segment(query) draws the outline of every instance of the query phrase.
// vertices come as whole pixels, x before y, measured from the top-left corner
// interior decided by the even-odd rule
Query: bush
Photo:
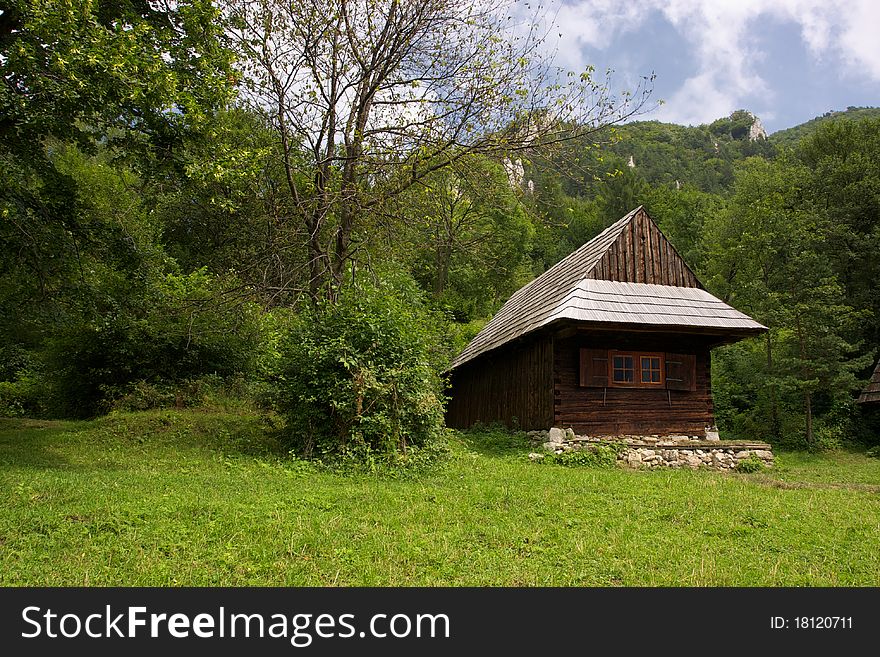
[[[167,406],[168,385],[188,381],[209,375],[224,377],[250,372],[259,338],[257,310],[249,304],[224,304],[220,282],[202,270],[188,275],[166,274],[126,297],[109,293],[97,311],[68,323],[49,340],[46,348],[47,374],[52,388],[55,413],[63,416],[88,417],[110,410],[116,400],[133,395],[132,408],[140,404],[146,407]]]
[[[0,417],[38,417],[45,414],[46,385],[40,362],[35,353],[15,344],[0,345]]]
[[[590,448],[571,451],[558,454],[552,453],[545,454],[543,458],[535,462],[543,464],[552,464],[570,467],[587,467],[608,468],[615,467],[617,463],[618,450],[610,445],[595,445]]]
[[[750,456],[741,460],[735,465],[734,470],[740,473],[751,474],[759,472],[764,469],[764,465],[762,461],[755,456]]]
[[[215,375],[207,375],[202,377],[176,382],[170,382],[159,380],[152,382],[136,381],[125,387],[123,394],[108,403],[112,411],[141,411],[165,408],[191,408],[196,407],[220,409],[231,411],[249,408],[252,396],[249,383],[240,377],[229,377],[225,379]]]
[[[44,403],[46,391],[46,387],[38,374],[32,371],[20,371],[13,381],[0,381],[0,417],[39,417],[45,413],[45,407]]]
[[[386,286],[362,285],[341,293],[336,303],[324,303],[305,311],[293,324],[283,349],[279,404],[286,417],[289,446],[298,453],[308,456],[347,456],[362,461],[374,459],[392,460],[412,447],[422,447],[441,434],[443,418],[437,324],[426,310],[414,286],[405,286],[402,293]]]

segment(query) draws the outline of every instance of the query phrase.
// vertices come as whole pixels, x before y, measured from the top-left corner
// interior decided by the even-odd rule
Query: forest
[[[451,360],[513,292],[634,208],[643,204],[711,293],[771,328],[766,335],[718,349],[713,353],[712,384],[721,435],[813,450],[880,443],[880,419],[854,402],[876,363],[880,338],[880,108],[850,108],[768,136],[750,134],[755,118],[744,109],[705,125],[685,127],[648,120],[655,103],[648,75],[637,89],[617,92],[614,78],[596,71],[559,72],[541,55],[544,35],[510,21],[490,3],[232,0],[219,6],[207,1],[10,0],[0,19],[0,417],[91,418],[115,411],[197,407],[219,397],[238,399],[277,417],[287,447],[302,455],[340,455],[369,458],[429,453],[443,429],[444,374]]]

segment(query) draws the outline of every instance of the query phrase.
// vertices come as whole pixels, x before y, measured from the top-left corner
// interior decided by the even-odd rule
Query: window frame
[[[640,386],[647,387],[665,387],[665,380],[664,355],[650,352],[639,352],[639,373],[637,381]],[[642,377],[642,360],[645,358],[658,360],[659,365],[658,369],[659,377],[658,381],[644,381]],[[649,365],[648,371],[652,372],[655,370]]]
[[[613,350],[609,350],[608,363],[609,370],[608,375],[608,380],[610,385],[628,387],[636,384],[636,374],[638,370],[636,365],[638,357],[636,352]],[[632,369],[633,376],[632,381],[616,381],[614,377],[615,370],[626,371]],[[632,364],[632,368],[616,368],[614,362],[616,358],[629,358]]]
[[[660,352],[646,351],[616,350],[608,350],[608,379],[609,387],[624,388],[645,388],[666,389],[665,365],[665,354]],[[631,357],[633,361],[633,381],[626,381],[618,382],[614,380],[614,373],[615,369],[614,362],[615,357]],[[642,358],[658,359],[659,363],[659,381],[642,381]],[[652,372],[656,370],[649,368]]]

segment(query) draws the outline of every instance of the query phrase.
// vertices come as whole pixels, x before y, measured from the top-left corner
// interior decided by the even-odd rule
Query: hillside
[[[639,121],[626,124],[600,135],[600,140],[608,144],[597,150],[576,141],[564,149],[559,159],[544,171],[539,164],[534,172],[536,180],[546,176],[554,180],[563,171],[567,172],[561,188],[571,196],[592,196],[599,192],[604,178],[616,171],[630,170],[639,179],[651,185],[690,186],[704,192],[723,195],[732,183],[734,164],[750,156],[773,158],[781,147],[792,147],[823,125],[840,120],[853,121],[880,117],[880,108],[861,108],[851,107],[844,111],[832,111],[799,125],[766,136],[758,118],[746,110],[738,110],[709,124],[687,126],[657,121]]]
[[[813,133],[820,127],[828,123],[842,120],[851,121],[880,118],[880,107],[851,107],[843,111],[830,111],[820,116],[799,125],[773,133],[769,138],[770,142],[777,147],[793,147],[804,138]]]
[[[566,195],[578,197],[592,197],[602,193],[610,175],[621,172],[651,185],[690,186],[704,192],[723,194],[733,181],[734,163],[750,156],[772,157],[775,151],[773,146],[765,137],[759,120],[746,110],[738,110],[727,117],[721,118],[707,125],[686,126],[656,121],[639,121],[630,123],[565,144],[551,163],[535,163],[526,177],[534,180],[536,187],[559,185]],[[758,132],[757,138],[751,138],[753,124]],[[602,145],[598,149],[593,145],[597,141]]]
[[[635,122],[621,127],[617,133],[620,140],[609,149],[650,184],[689,184],[703,191],[720,193],[732,183],[734,162],[755,155],[768,157],[773,155],[773,148],[762,135],[750,140],[750,130],[753,124],[760,127],[760,122],[745,110],[738,110],[729,117],[721,118],[708,125],[684,126],[653,121]]]

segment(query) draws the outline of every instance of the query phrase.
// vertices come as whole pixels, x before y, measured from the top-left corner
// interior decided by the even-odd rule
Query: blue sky
[[[742,107],[759,116],[768,132],[791,127],[830,110],[842,110],[849,106],[880,106],[880,0],[850,0],[846,2],[802,0],[554,0],[545,14],[554,23],[553,42],[557,64],[577,71],[592,63],[598,71],[614,68],[613,88],[632,88],[642,75],[656,74],[653,98],[664,101],[660,108],[641,118],[688,124],[708,123]]]

